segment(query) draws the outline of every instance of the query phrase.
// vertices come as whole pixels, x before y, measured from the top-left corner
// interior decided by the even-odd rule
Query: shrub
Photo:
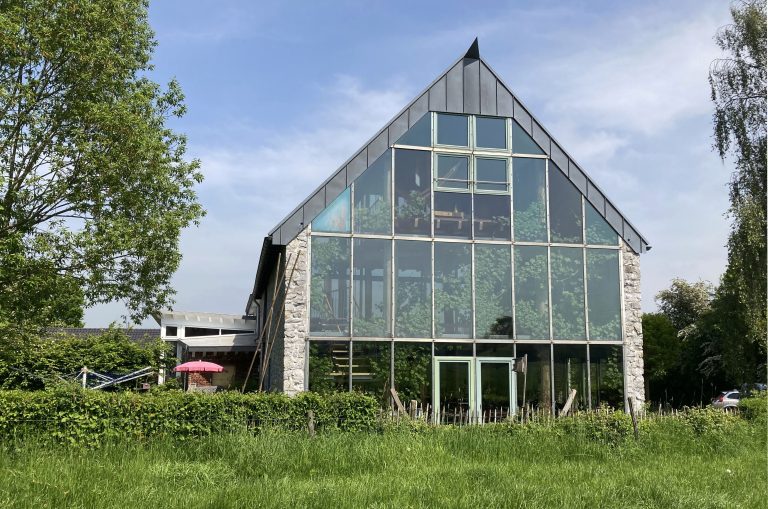
[[[766,421],[768,418],[768,391],[764,391],[760,394],[752,393],[752,397],[744,398],[739,401],[738,408],[741,415],[748,420],[759,420]]]
[[[143,440],[164,436],[187,439],[223,432],[240,430],[257,433],[269,428],[289,432],[307,429],[307,411],[313,410],[315,426],[318,430],[335,429],[346,431],[362,431],[379,429],[376,417],[377,401],[365,395],[346,393],[323,396],[311,393],[304,393],[294,398],[281,394],[241,394],[233,391],[214,394],[186,393],[179,391],[154,391],[145,394],[129,393],[111,393],[89,390],[55,389],[47,391],[26,392],[22,391],[0,391],[0,440],[40,437],[57,441],[94,445],[110,439],[130,439]]]
[[[728,425],[739,419],[731,413],[728,413],[721,409],[718,409],[711,406],[700,408],[686,408],[682,414],[682,418],[685,423],[690,426],[696,435],[700,435],[717,431],[721,431]]]

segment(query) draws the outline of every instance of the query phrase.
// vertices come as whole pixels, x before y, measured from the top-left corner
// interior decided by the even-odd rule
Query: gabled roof
[[[286,245],[328,205],[337,197],[383,153],[428,111],[510,117],[515,119],[627,243],[637,254],[647,251],[648,242],[617,207],[551,135],[479,54],[478,43],[476,38],[469,50],[453,63],[351,157],[278,224],[265,239],[253,294],[259,297],[261,286],[259,279],[263,265],[270,265],[265,260],[274,245]]]

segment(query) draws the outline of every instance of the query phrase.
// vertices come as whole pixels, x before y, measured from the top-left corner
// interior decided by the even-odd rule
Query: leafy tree
[[[709,78],[715,110],[713,118],[715,139],[714,147],[722,159],[732,157],[736,166],[729,185],[731,203],[728,213],[733,220],[728,242],[728,265],[720,293],[724,301],[736,307],[727,311],[728,328],[736,327],[734,331],[723,335],[720,351],[729,373],[736,377],[739,366],[753,361],[740,355],[757,355],[764,360],[766,348],[766,289],[768,285],[766,249],[766,124],[768,117],[766,110],[766,0],[744,0],[731,4],[733,23],[720,28],[715,37],[716,44],[729,55],[713,62],[710,69]]]
[[[692,284],[681,278],[674,278],[669,289],[660,291],[654,298],[661,313],[667,317],[678,332],[694,324],[704,311],[708,310],[714,293],[713,285],[707,281],[699,281]]]
[[[680,341],[677,331],[667,316],[660,313],[644,313],[642,317],[643,343],[643,353],[645,376],[646,395],[647,399],[658,399],[658,395],[650,395],[650,385],[651,381],[663,380],[680,362]]]
[[[146,337],[143,342],[137,343],[130,340],[124,329],[113,323],[108,329],[97,335],[76,336],[63,332],[42,334],[34,337],[13,353],[11,357],[0,363],[0,388],[7,389],[21,388],[36,389],[58,384],[57,376],[75,372],[85,366],[95,371],[118,374],[128,373],[150,365],[157,372],[161,367],[171,371],[176,361],[173,355],[173,347],[158,338]],[[10,366],[45,377],[45,381],[35,377],[10,370]]]
[[[55,3],[42,0],[4,0],[0,9],[0,256],[1,322],[18,325],[20,309],[44,309],[49,296],[65,285],[75,297],[81,292],[87,305],[123,300],[133,321],[139,321],[154,310],[172,303],[171,277],[180,263],[179,240],[180,230],[198,221],[204,214],[193,189],[202,180],[198,161],[185,162],[186,138],[166,126],[169,117],[181,117],[186,110],[179,84],[173,79],[164,90],[146,76],[153,69],[149,62],[156,43],[147,19],[147,0],[67,0]],[[32,295],[17,291],[34,286]]]

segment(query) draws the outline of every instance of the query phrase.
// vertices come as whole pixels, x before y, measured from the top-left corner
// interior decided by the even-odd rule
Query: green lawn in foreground
[[[312,440],[305,436],[265,435],[254,437],[229,435],[184,442],[126,443],[94,449],[60,446],[0,445],[0,507],[108,507],[123,508],[326,507],[330,508],[407,507],[540,507],[750,508],[766,507],[766,427],[742,422],[697,439],[690,430],[679,426],[661,426],[648,432],[637,445],[632,438],[617,445],[603,444],[544,430],[514,433],[492,433],[487,429],[445,429],[418,434],[391,432],[383,434],[328,434]]]

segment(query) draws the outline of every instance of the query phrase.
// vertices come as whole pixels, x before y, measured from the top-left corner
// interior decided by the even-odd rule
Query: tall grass
[[[384,507],[660,507],[719,507],[766,507],[766,426],[739,422],[722,429],[696,434],[689,427],[670,422],[644,432],[638,444],[632,439],[609,443],[589,439],[586,435],[518,428],[438,428],[415,433],[392,431],[381,434],[325,433],[312,439],[303,434],[220,435],[187,442],[160,440],[144,444],[127,441],[107,444],[98,449],[13,443],[0,445],[0,507],[155,507],[188,509],[202,507],[322,507],[337,508]]]

